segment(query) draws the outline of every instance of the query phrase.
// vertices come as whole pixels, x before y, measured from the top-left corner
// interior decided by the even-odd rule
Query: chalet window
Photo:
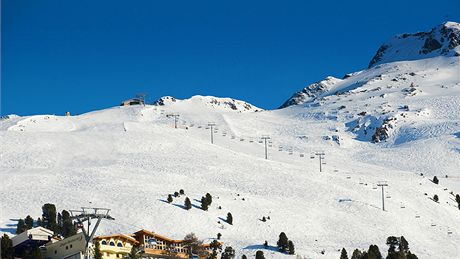
[[[104,239],[101,243],[103,245],[107,245],[107,243]]]
[[[117,246],[118,247],[123,247],[122,243],[118,243]]]
[[[115,246],[115,243],[113,241],[109,243],[110,245],[111,246]]]

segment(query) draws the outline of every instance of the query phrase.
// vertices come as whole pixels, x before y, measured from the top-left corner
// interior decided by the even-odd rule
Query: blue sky
[[[186,98],[196,94],[229,97],[244,100],[266,109],[278,107],[294,92],[329,75],[342,77],[345,73],[365,69],[378,47],[391,36],[406,32],[426,31],[447,20],[460,22],[460,1],[392,1],[209,1],[139,0],[135,1],[99,0],[3,0],[1,14],[1,114],[63,114],[67,110],[74,114],[114,106],[140,92],[146,92],[151,101],[165,95]]]

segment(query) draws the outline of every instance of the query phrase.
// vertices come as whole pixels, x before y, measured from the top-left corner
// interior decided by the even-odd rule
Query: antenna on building
[[[81,210],[68,210],[71,214],[71,220],[77,220],[78,224],[82,226],[82,231],[86,241],[86,250],[87,256],[89,253],[89,245],[93,238],[100,223],[103,219],[112,220],[116,220],[111,216],[109,215],[110,209],[103,208],[99,208],[81,207]],[[94,219],[97,220],[95,225],[91,228],[92,223],[90,222]],[[85,221],[87,224],[86,230],[84,225]]]

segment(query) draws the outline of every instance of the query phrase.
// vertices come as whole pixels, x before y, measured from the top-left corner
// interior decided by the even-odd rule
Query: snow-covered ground
[[[460,57],[438,56],[433,58],[381,64],[337,80],[292,106],[280,110],[266,111],[232,99],[197,96],[187,100],[164,99],[161,105],[117,107],[76,116],[43,115],[5,118],[0,121],[0,232],[14,232],[16,220],[29,214],[35,218],[41,216],[41,205],[48,202],[56,204],[59,209],[77,209],[82,206],[108,207],[116,220],[103,222],[97,234],[129,233],[145,228],[173,238],[181,238],[193,231],[202,239],[216,238],[217,233],[222,233],[222,241],[236,249],[238,254],[254,255],[260,248],[269,257],[291,257],[261,246],[265,240],[273,247],[282,231],[295,243],[297,255],[308,258],[339,258],[339,250],[344,246],[350,254],[354,248],[367,249],[370,244],[376,244],[386,253],[385,239],[390,235],[406,237],[413,252],[421,258],[460,258],[460,212],[450,192],[460,194]],[[214,197],[209,211],[201,211],[199,199],[208,192]],[[184,188],[186,194],[170,204],[165,202],[167,195]],[[381,189],[375,185],[380,181],[387,181],[389,186],[385,189],[385,212],[381,208]],[[269,134],[268,160],[264,160],[264,147],[259,138]],[[326,163],[319,173],[319,160],[313,153],[324,150]],[[375,143],[371,143],[378,127],[388,134]],[[209,121],[215,123],[214,144],[210,143]],[[186,196],[190,198],[194,207],[189,211],[182,208]],[[180,114],[177,130],[168,114]],[[230,211],[234,219],[233,225],[228,225],[224,220]],[[439,186],[430,181],[435,175],[440,179]],[[439,204],[430,199],[435,194],[439,195]],[[259,220],[264,216],[271,216],[267,223]]]

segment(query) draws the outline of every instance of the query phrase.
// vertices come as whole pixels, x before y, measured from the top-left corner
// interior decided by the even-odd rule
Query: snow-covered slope
[[[453,22],[447,22],[434,28],[429,32],[420,32],[412,34],[404,34],[395,36],[379,48],[376,54],[369,63],[369,68],[379,64],[397,61],[404,61],[421,59],[433,57],[441,55],[446,56],[456,56],[460,55],[460,24]]]
[[[453,195],[460,191],[460,57],[440,55],[429,58],[378,64],[369,69],[350,74],[344,79],[329,78],[301,90],[284,109],[265,111],[244,102],[231,99],[199,96],[184,100],[164,97],[152,105],[111,108],[71,117],[44,115],[20,117],[13,116],[0,120],[0,195],[0,232],[13,232],[16,220],[30,214],[35,218],[41,216],[40,206],[47,202],[55,203],[59,209],[74,209],[84,206],[109,207],[116,221],[102,223],[99,234],[130,233],[145,228],[173,238],[181,238],[191,231],[203,239],[211,239],[221,232],[223,242],[235,248],[238,254],[254,255],[257,250],[263,250],[268,258],[294,258],[274,250],[279,233],[284,231],[296,246],[296,255],[307,258],[338,258],[343,246],[350,252],[355,248],[367,249],[370,244],[376,244],[386,252],[385,238],[391,235],[404,235],[409,242],[411,250],[421,258],[457,258],[460,253],[460,211],[456,206]],[[195,206],[189,211],[182,208],[185,197],[175,198],[172,204],[165,203],[166,196],[182,188]],[[214,196],[209,212],[200,210],[199,198],[208,192]],[[385,190],[385,211],[381,211],[381,190],[375,185],[384,179],[390,185]],[[325,163],[320,174],[316,151],[325,151]],[[268,160],[264,160],[264,146],[260,136],[269,135]],[[180,114],[177,130],[168,114]],[[209,121],[217,124],[213,129],[214,144],[210,143]],[[234,217],[233,225],[225,224],[224,219],[229,211]],[[437,186],[430,181],[435,174],[441,180]],[[433,194],[439,195],[439,203],[432,201]],[[270,244],[268,250],[262,246],[265,240]],[[262,223],[263,216],[271,219]]]
[[[178,106],[190,104],[193,104],[194,107],[211,107],[217,109],[234,111],[241,112],[255,112],[263,110],[250,104],[246,102],[229,98],[221,98],[210,96],[201,96],[197,95],[185,100],[180,100],[170,96],[166,96],[161,98],[154,102],[154,105],[159,106],[169,106],[173,105]]]

